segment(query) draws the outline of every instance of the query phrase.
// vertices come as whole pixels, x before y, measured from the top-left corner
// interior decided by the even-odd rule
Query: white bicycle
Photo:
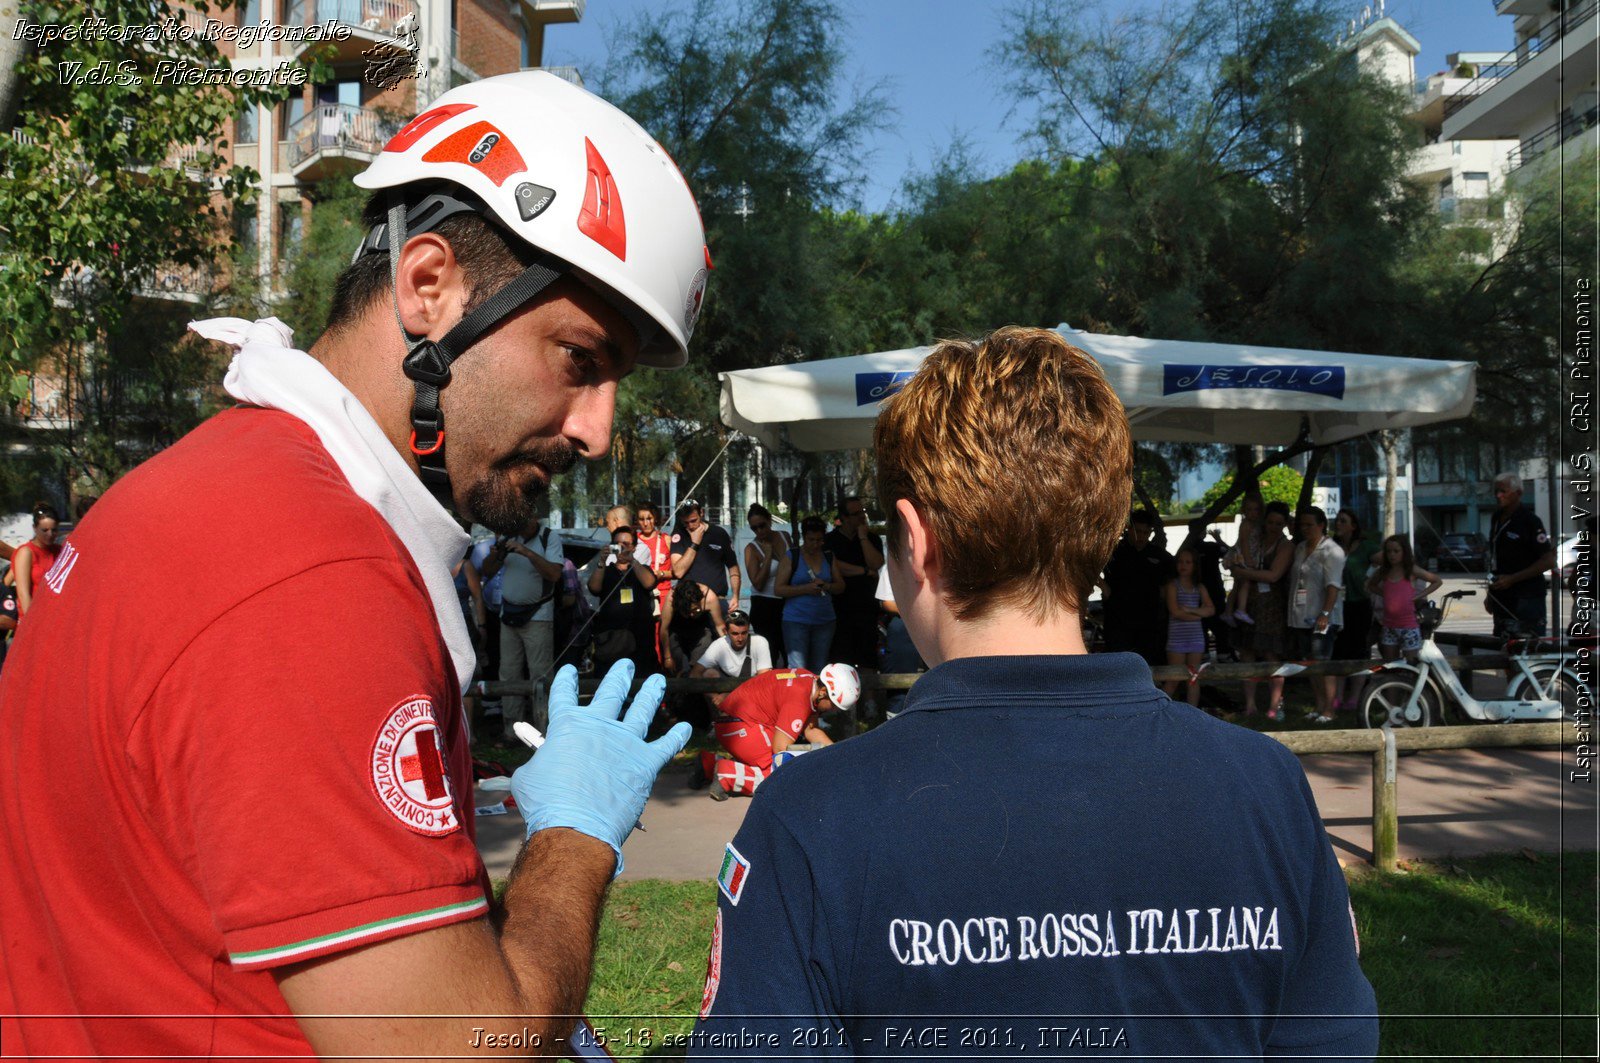
[[[1444,722],[1447,703],[1452,702],[1469,719],[1490,722],[1572,719],[1581,701],[1593,706],[1593,692],[1583,683],[1570,654],[1540,646],[1551,640],[1521,639],[1507,643],[1511,674],[1501,697],[1482,699],[1472,697],[1432,637],[1431,625],[1424,625],[1424,642],[1414,661],[1399,659],[1374,668],[1361,700],[1364,727],[1425,727]],[[1461,590],[1445,594],[1439,623],[1454,600],[1477,595],[1477,591]]]

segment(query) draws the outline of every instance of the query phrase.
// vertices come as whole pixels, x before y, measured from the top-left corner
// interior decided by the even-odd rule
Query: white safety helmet
[[[695,199],[667,152],[633,120],[606,101],[546,71],[524,71],[479,80],[447,92],[400,130],[355,184],[372,191],[440,180],[476,195],[509,232],[558,259],[612,302],[640,330],[640,364],[669,368],[685,364],[688,344],[700,311],[711,261]],[[408,232],[424,231],[411,222]]]
[[[861,691],[861,682],[856,668],[842,662],[825,665],[818,676],[829,698],[838,709],[849,710],[858,702]]]

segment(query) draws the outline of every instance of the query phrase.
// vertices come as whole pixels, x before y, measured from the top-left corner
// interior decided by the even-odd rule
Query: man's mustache
[[[552,441],[535,444],[495,462],[495,466],[504,471],[527,465],[540,465],[553,477],[568,472],[577,464],[578,456],[575,446],[561,441]]]

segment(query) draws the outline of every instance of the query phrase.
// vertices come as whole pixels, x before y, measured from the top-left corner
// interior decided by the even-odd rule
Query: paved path
[[[1597,785],[1563,783],[1574,759],[1571,750],[1492,749],[1428,751],[1400,759],[1398,783],[1400,859],[1435,858],[1520,850],[1596,849]],[[735,833],[750,802],[739,797],[720,804],[685,786],[682,766],[673,766],[658,780],[642,820],[648,830],[634,833],[624,847],[624,878],[713,879],[725,844]],[[1367,863],[1371,854],[1371,756],[1364,754],[1302,756],[1302,761],[1341,863]],[[523,837],[522,819],[515,814],[478,818],[480,848],[493,877],[507,874]],[[480,795],[480,804],[499,800],[499,795]]]

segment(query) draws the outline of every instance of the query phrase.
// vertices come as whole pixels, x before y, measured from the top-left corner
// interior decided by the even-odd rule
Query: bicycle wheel
[[[1521,700],[1554,700],[1561,702],[1564,720],[1574,720],[1580,701],[1585,701],[1591,712],[1594,706],[1593,692],[1586,687],[1571,666],[1560,662],[1548,661],[1528,665],[1532,677],[1519,673],[1513,680],[1507,692],[1509,698]]]
[[[1437,692],[1426,680],[1415,704],[1408,714],[1407,708],[1416,684],[1414,670],[1383,672],[1371,678],[1362,697],[1362,723],[1367,728],[1394,727],[1428,727],[1439,717],[1440,704]]]

